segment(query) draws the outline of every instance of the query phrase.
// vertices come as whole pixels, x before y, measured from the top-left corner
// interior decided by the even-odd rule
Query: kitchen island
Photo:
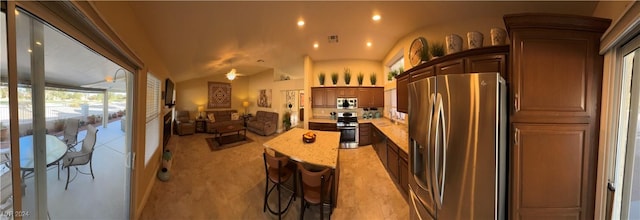
[[[294,128],[268,141],[263,144],[266,149],[272,150],[277,154],[287,155],[290,159],[300,163],[312,165],[312,166],[327,167],[332,168],[332,172],[335,177],[332,189],[334,193],[332,198],[334,207],[337,207],[337,197],[339,178],[339,162],[338,164],[340,132],[314,131],[312,132],[316,134],[316,140],[312,143],[305,143],[302,139],[303,134],[310,131],[305,129]]]

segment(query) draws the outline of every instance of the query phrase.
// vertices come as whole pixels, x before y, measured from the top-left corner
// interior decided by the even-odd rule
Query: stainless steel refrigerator
[[[411,219],[506,219],[506,125],[506,89],[504,81],[498,73],[470,73],[435,76],[409,83],[409,151],[410,215]]]

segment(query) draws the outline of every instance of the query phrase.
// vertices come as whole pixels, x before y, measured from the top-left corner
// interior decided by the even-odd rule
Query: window
[[[160,85],[161,82],[150,73],[147,73],[147,82],[146,105],[146,118],[147,124],[151,120],[158,117],[159,113]]]
[[[393,88],[385,91],[385,111],[384,115],[391,119],[397,119],[400,121],[404,121],[405,117],[405,113],[397,112],[397,89]],[[399,57],[396,61],[391,63],[388,67],[389,71],[404,69],[404,59],[401,52]],[[388,76],[388,80],[391,81],[394,79]]]
[[[159,130],[160,96],[160,88],[161,82],[155,77],[150,73],[147,73],[146,113],[146,131],[145,138],[146,136],[145,153],[145,166],[148,164],[149,160],[152,156],[159,146]]]
[[[393,76],[390,76],[388,72],[397,71],[396,74],[400,74],[403,73],[398,70],[404,70],[404,59],[401,55],[397,60],[390,65],[388,67],[387,77],[388,81],[393,81]]]

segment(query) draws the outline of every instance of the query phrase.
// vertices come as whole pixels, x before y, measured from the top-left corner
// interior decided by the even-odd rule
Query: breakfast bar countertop
[[[310,131],[305,129],[294,128],[264,143],[265,148],[271,149],[277,152],[288,156],[293,160],[300,162],[308,163],[316,165],[330,167],[336,169],[338,162],[338,152],[340,137],[340,132],[318,131],[311,131],[316,134],[316,140],[312,143],[304,143],[302,139],[303,134]]]

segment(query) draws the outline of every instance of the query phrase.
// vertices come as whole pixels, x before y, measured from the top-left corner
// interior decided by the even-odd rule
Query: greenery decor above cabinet
[[[603,57],[599,55],[600,37],[611,23],[609,19],[567,15],[541,14],[517,14],[504,16],[504,20],[512,45],[510,58],[512,70],[508,78],[511,133],[510,143],[509,192],[509,219],[594,219],[596,183],[596,171],[599,136],[600,104],[603,64]]]
[[[507,79],[508,74],[507,57],[509,53],[509,45],[494,46],[468,50],[441,57],[421,64],[395,77],[397,79],[396,83],[397,93],[397,108],[399,112],[408,113],[408,84],[412,82],[432,76],[438,75],[455,74],[478,72],[499,72],[503,78]]]

